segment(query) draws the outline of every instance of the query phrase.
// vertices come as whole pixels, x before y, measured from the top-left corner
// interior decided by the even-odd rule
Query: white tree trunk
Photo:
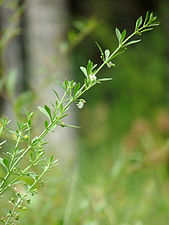
[[[30,83],[32,88],[40,97],[39,105],[47,104],[54,99],[54,95],[52,95],[52,88],[57,88],[56,85],[55,80],[64,80],[65,76],[68,80],[69,77],[67,77],[70,73],[70,71],[66,57],[62,57],[59,61],[60,55],[58,49],[57,51],[59,45],[64,39],[67,21],[67,15],[66,4],[65,0],[27,0],[27,20],[28,24],[27,33],[28,41],[27,50],[29,55],[29,59]],[[66,161],[71,159],[74,157],[75,139],[75,134],[73,130],[65,128],[58,128],[54,134],[49,137],[50,146],[58,152],[61,159]],[[48,79],[52,75],[53,84],[48,85]],[[47,84],[44,85],[44,79]]]

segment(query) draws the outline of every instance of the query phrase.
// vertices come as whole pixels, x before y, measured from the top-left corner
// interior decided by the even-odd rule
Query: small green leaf
[[[9,162],[7,158],[0,158],[0,164],[3,165],[3,166],[8,172],[9,168]]]
[[[99,82],[109,81],[113,79],[111,78],[102,78],[97,80]]]
[[[149,19],[149,23],[151,23],[153,19],[153,11],[150,15]]]
[[[39,141],[39,137],[37,136],[35,136],[32,140],[32,144],[33,144]]]
[[[86,79],[84,81],[85,87],[87,90],[88,84],[88,80]]]
[[[45,109],[39,106],[38,105],[38,109],[50,119],[50,116],[49,115]]]
[[[136,32],[140,26],[141,26],[142,22],[142,16],[138,18],[136,22],[135,29]]]
[[[117,38],[119,42],[120,45],[121,42],[121,33],[117,27],[115,30]]]
[[[48,122],[49,121],[45,120],[45,127],[47,130],[48,126]]]
[[[95,42],[100,51],[101,55],[101,59],[105,60],[104,59],[104,54],[102,49],[98,43],[96,42]]]
[[[49,116],[49,117],[52,121],[52,117],[50,108],[46,105],[45,104],[44,108]]]
[[[34,159],[34,156],[32,152],[30,154],[30,159],[32,163]]]
[[[142,33],[145,32],[153,30],[155,28],[148,28],[146,29],[145,29],[141,31]]]
[[[148,20],[149,16],[149,11],[146,12],[146,17],[144,22],[144,26]]]
[[[68,82],[65,78],[64,85],[65,90],[67,90],[68,84]]]
[[[125,45],[125,46],[129,46],[129,45],[137,43],[141,41],[141,39],[137,40],[135,40],[131,41],[126,44]]]
[[[108,59],[110,55],[110,52],[107,48],[105,51],[105,60],[107,60]]]
[[[122,43],[125,38],[126,36],[126,30],[124,29],[121,36],[121,41]]]
[[[92,71],[93,66],[93,62],[90,60],[88,61],[87,70],[87,74],[89,75]]]
[[[54,93],[58,99],[59,100],[60,99],[58,93],[53,89],[52,89]]]
[[[88,74],[86,68],[82,66],[80,68],[82,72],[83,72],[86,77],[87,78],[88,78]]]
[[[80,88],[80,83],[79,83],[75,86],[73,94],[73,99],[75,97]]]
[[[153,23],[148,26],[147,27],[159,26],[159,23]]]
[[[68,115],[70,114],[68,113],[66,114],[64,114],[64,115],[59,118],[62,119]]]
[[[3,161],[4,165],[8,168],[9,168],[9,162],[7,158],[4,158]]]
[[[55,103],[56,109],[58,106],[58,101],[56,99]]]
[[[50,158],[50,164],[53,160],[54,156],[52,154]]]
[[[61,124],[57,124],[60,125],[62,127],[77,128],[81,128],[79,126],[73,125]]]

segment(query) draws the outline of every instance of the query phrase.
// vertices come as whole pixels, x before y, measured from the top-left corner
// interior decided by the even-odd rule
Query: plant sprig
[[[62,83],[57,81],[57,83],[64,91],[63,97],[60,97],[56,90],[52,90],[56,97],[55,102],[51,103],[51,106],[37,107],[46,117],[44,124],[44,130],[40,135],[33,138],[31,133],[33,113],[27,113],[25,122],[17,123],[17,127],[16,131],[11,131],[15,144],[10,152],[6,152],[6,157],[0,159],[0,163],[6,172],[5,176],[0,178],[0,197],[7,190],[17,186],[19,184],[23,184],[25,187],[25,193],[16,193],[14,198],[10,199],[13,208],[8,211],[7,216],[0,219],[3,224],[7,225],[11,223],[12,217],[16,220],[20,217],[17,213],[18,209],[23,208],[24,202],[30,203],[29,195],[30,193],[35,194],[36,190],[36,186],[44,175],[53,167],[57,165],[58,160],[54,160],[52,155],[49,159],[45,154],[44,146],[48,143],[44,142],[44,138],[49,132],[53,132],[57,126],[66,127],[78,127],[64,123],[64,118],[68,116],[69,107],[72,103],[76,102],[78,108],[82,109],[86,101],[80,97],[92,87],[104,81],[112,80],[109,78],[98,78],[96,76],[106,64],[109,68],[116,65],[112,61],[115,57],[124,52],[128,46],[142,41],[140,39],[136,40],[131,39],[136,35],[140,35],[144,32],[149,31],[159,24],[156,21],[156,17],[153,16],[153,13],[149,14],[147,11],[145,20],[143,21],[141,16],[136,22],[135,29],[133,33],[126,38],[127,31],[125,30],[121,33],[117,27],[115,31],[118,41],[118,46],[112,53],[107,48],[104,52],[98,43],[96,43],[101,53],[102,64],[99,67],[90,60],[88,62],[87,67],[80,66],[80,68],[85,77],[82,85],[73,81],[68,81],[66,80]],[[5,118],[0,120],[0,137],[10,129],[5,128],[10,122]],[[28,156],[29,158],[29,164],[23,168],[22,161]],[[22,178],[26,177],[30,177],[32,181],[31,185],[25,183]],[[37,166],[41,168],[40,172],[34,172],[33,168]],[[6,140],[0,143],[0,148],[5,144]]]

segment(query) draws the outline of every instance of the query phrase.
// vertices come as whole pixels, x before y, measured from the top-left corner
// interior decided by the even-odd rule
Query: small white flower
[[[83,99],[80,99],[78,103],[77,102],[77,106],[80,110],[81,109],[85,106],[83,105],[87,102]]]
[[[91,75],[90,76],[90,80],[92,81],[96,81],[97,77],[96,78],[95,74]]]
[[[107,63],[108,68],[112,68],[110,67],[115,66],[115,63],[114,65],[111,61]]]

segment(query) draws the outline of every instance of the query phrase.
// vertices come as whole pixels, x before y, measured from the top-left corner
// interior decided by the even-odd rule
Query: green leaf
[[[121,42],[121,33],[117,27],[115,30],[117,38],[119,42],[120,45]]]
[[[8,171],[9,171],[9,162],[7,158],[2,159],[4,158],[0,158],[0,164],[3,165],[4,168]]]
[[[155,28],[148,28],[146,29],[145,29],[141,31],[142,33],[145,32],[153,30]]]
[[[65,78],[64,85],[65,90],[67,90],[68,84],[68,82]]]
[[[98,43],[96,42],[95,42],[100,51],[101,55],[101,59],[104,59],[104,54],[102,49]]]
[[[66,114],[64,114],[64,115],[59,118],[62,119],[70,114],[68,113]]]
[[[126,36],[126,30],[124,29],[121,35],[121,41],[122,43],[125,38]]]
[[[43,108],[39,106],[38,105],[38,109],[45,115],[50,119],[50,117],[46,110]]]
[[[148,27],[159,26],[159,23],[153,23],[147,26]]]
[[[138,18],[136,22],[135,29],[136,32],[140,26],[141,26],[142,22],[142,16]]]
[[[50,158],[50,164],[53,160],[54,156],[52,154]]]
[[[112,78],[103,78],[96,80],[99,82],[108,81],[112,80]]]
[[[129,45],[137,43],[141,41],[141,39],[137,40],[135,40],[131,41],[126,44],[125,45],[125,46],[129,46]]]
[[[153,19],[153,11],[150,15],[149,20],[149,22],[150,24]]]
[[[52,89],[54,93],[58,99],[59,101],[60,98],[57,92],[53,89]]]
[[[88,84],[88,80],[86,79],[84,81],[85,87],[87,90]]]
[[[44,107],[46,111],[49,116],[49,117],[52,121],[52,117],[50,108],[46,105]]]
[[[47,130],[48,126],[48,122],[49,121],[45,120],[45,127]]]
[[[30,154],[30,159],[32,163],[34,159],[34,156],[32,152]]]
[[[73,99],[75,97],[80,88],[80,83],[79,83],[75,86],[73,94]]]
[[[110,55],[110,52],[107,48],[105,51],[105,60],[107,60],[108,59]]]
[[[87,74],[89,75],[92,71],[93,66],[93,62],[90,60],[88,61],[87,70]]]
[[[82,66],[80,68],[82,72],[83,72],[86,77],[87,78],[88,78],[88,74],[86,68]]]
[[[61,124],[57,124],[60,125],[62,127],[77,128],[81,128],[79,126],[73,125]]]
[[[149,16],[149,11],[146,12],[146,17],[144,22],[144,26],[148,20]]]

